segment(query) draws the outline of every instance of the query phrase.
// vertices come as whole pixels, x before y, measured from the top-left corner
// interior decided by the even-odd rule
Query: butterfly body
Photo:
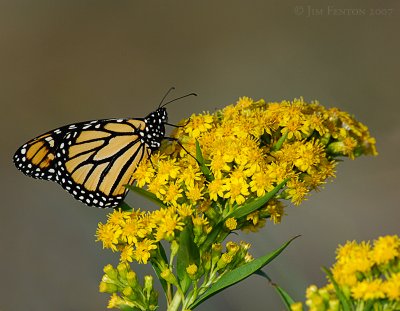
[[[127,190],[125,185],[134,183],[132,175],[139,163],[149,157],[151,153],[158,149],[165,136],[165,124],[168,118],[165,107],[161,107],[144,118],[108,119],[96,120],[67,125],[48,132],[29,141],[18,149],[13,158],[15,166],[26,175],[35,178],[55,181],[76,198],[87,205],[105,208],[118,206],[126,196]]]

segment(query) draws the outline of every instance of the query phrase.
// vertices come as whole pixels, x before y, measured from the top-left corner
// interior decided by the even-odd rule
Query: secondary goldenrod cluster
[[[380,237],[374,241],[373,247],[369,241],[358,243],[354,241],[348,242],[343,246],[340,246],[337,250],[336,262],[331,269],[330,283],[326,286],[319,289],[314,285],[310,286],[306,292],[307,299],[306,303],[310,311],[371,310],[377,311],[390,310],[400,310],[400,239],[397,235],[389,236]],[[301,303],[297,303],[291,306],[293,311],[299,311],[303,309]]]
[[[117,308],[123,310],[130,310],[153,311],[158,308],[158,294],[153,288],[153,280],[151,276],[145,276],[143,287],[139,282],[135,272],[131,270],[129,266],[125,263],[120,263],[116,269],[109,265],[105,266],[104,269],[105,274],[103,277],[99,287],[100,292],[106,292],[112,294],[111,298],[108,305],[108,308]],[[121,295],[116,294],[121,292]]]
[[[107,223],[98,225],[97,236],[105,248],[121,252],[121,262],[151,263],[158,273],[158,277],[166,282],[165,289],[168,303],[174,304],[171,286],[176,287],[181,298],[176,304],[188,307],[207,288],[227,271],[235,269],[252,257],[245,252],[240,250],[241,255],[235,259],[228,251],[219,260],[227,263],[226,267],[215,270],[206,268],[217,248],[233,230],[257,231],[268,219],[278,224],[285,213],[283,200],[288,200],[297,205],[303,201],[309,192],[322,186],[328,178],[334,176],[337,156],[354,158],[363,154],[376,154],[374,139],[370,136],[367,128],[346,113],[335,108],[327,109],[315,102],[308,104],[302,98],[291,101],[267,103],[263,100],[255,101],[247,97],[241,97],[237,102],[213,113],[194,114],[187,120],[183,120],[172,136],[177,140],[165,142],[159,152],[154,153],[149,161],[141,162],[133,175],[136,181],[135,186],[145,189],[140,191],[161,206],[159,210],[150,212],[141,210],[115,211],[109,215]],[[168,242],[171,250],[170,259],[167,259],[161,243]],[[176,256],[178,271],[174,270]],[[182,253],[187,248],[190,256]],[[191,292],[186,293],[191,283]],[[186,266],[179,268],[182,261]],[[197,284],[202,277],[202,284]]]

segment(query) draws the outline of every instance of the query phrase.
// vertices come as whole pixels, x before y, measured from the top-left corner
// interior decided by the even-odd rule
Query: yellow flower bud
[[[198,270],[198,268],[196,264],[192,264],[188,266],[187,265],[186,271],[188,274],[190,278],[194,278]]]
[[[137,295],[132,288],[128,286],[129,287],[125,287],[122,292],[124,296],[129,298],[130,301],[135,300],[137,299]]]
[[[228,243],[227,241],[226,248],[228,253],[232,256],[234,256],[239,250],[239,245],[234,242],[230,241]]]
[[[107,283],[102,281],[99,285],[99,291],[103,293],[116,293],[118,290],[118,288],[116,284],[111,283]]]
[[[126,276],[127,281],[130,287],[135,288],[137,286],[138,282],[137,276],[135,272],[133,271],[129,271]]]
[[[167,268],[160,273],[161,277],[169,283],[171,284],[178,285],[177,280],[175,276],[171,271],[169,268]]]
[[[230,254],[226,253],[223,253],[217,264],[218,271],[219,270],[225,268],[233,259],[233,258]]]
[[[302,303],[300,302],[296,302],[298,303],[295,303],[290,306],[291,310],[292,311],[302,311],[303,309]]]
[[[225,222],[225,225],[228,229],[232,231],[236,229],[237,227],[237,223],[236,219],[231,217],[232,218],[228,218]]]

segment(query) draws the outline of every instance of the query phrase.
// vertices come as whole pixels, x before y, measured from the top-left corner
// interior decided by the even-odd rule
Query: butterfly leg
[[[200,165],[200,164],[196,158],[196,157],[191,154],[182,144],[179,139],[171,137],[165,137],[163,138],[170,141],[174,141],[177,142],[180,147],[189,155]]]
[[[190,122],[190,118],[185,122],[186,123],[182,125],[178,125],[167,123],[163,123],[166,125],[171,126],[177,128],[181,128],[187,126]]]

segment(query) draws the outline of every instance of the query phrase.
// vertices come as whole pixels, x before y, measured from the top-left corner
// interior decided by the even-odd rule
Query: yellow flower
[[[247,216],[251,222],[241,227],[241,230],[247,233],[248,232],[258,232],[259,230],[260,229],[264,227],[266,222],[266,219],[261,219],[257,217],[254,217],[253,213]]]
[[[298,117],[300,116],[295,115],[294,117],[288,120],[285,126],[281,131],[282,135],[287,134],[287,137],[289,140],[295,138],[293,139],[301,140],[303,137],[302,133],[307,134],[307,129],[303,127],[303,120]]]
[[[228,218],[225,222],[225,225],[228,229],[232,231],[233,229],[234,231],[237,227],[237,223],[236,219],[231,217],[232,218]]]
[[[303,311],[303,306],[301,302],[296,302],[298,303],[295,303],[290,306],[291,310],[292,311]]]
[[[163,236],[163,238],[173,238],[175,235],[175,231],[177,230],[182,231],[183,229],[184,224],[181,220],[180,216],[179,215],[172,212],[168,212],[165,217],[161,219],[161,222],[158,227],[158,231],[157,234]]]
[[[371,259],[371,248],[369,243],[363,242],[358,244],[354,241],[350,242],[347,242],[344,246],[340,246],[337,252],[337,260],[336,264],[332,267],[332,272],[335,279],[339,284],[353,286],[357,281],[356,272],[367,273],[370,271],[374,263]]]
[[[132,246],[130,245],[126,245],[121,252],[121,253],[120,257],[122,262],[131,262],[133,261],[133,257],[134,251]]]
[[[161,195],[162,200],[168,203],[173,205],[176,204],[178,199],[182,197],[182,193],[183,189],[181,189],[179,184],[171,183],[169,183],[164,187],[159,190],[159,192],[162,196]]]
[[[224,198],[224,181],[221,179],[215,179],[209,183],[208,186],[208,192],[211,200],[217,201],[218,197],[222,198],[223,196]]]
[[[116,308],[118,308],[121,303],[123,303],[123,299],[120,297],[115,293],[113,293],[108,303],[107,308],[111,309]]]
[[[281,162],[277,163],[273,162],[267,166],[267,170],[266,174],[268,174],[268,177],[275,181],[275,182],[280,183],[285,179],[292,176],[293,173],[290,172],[290,168],[287,162]]]
[[[196,182],[200,181],[202,178],[202,174],[199,169],[198,165],[196,163],[196,166],[192,165],[189,165],[184,168],[180,173],[178,177],[178,182],[184,182],[187,187],[193,187],[195,183]]]
[[[192,115],[189,120],[190,120],[188,124],[185,127],[185,132],[191,137],[195,138],[199,137],[201,133],[205,132],[209,129],[212,128],[213,118],[211,115],[206,114],[204,115]]]
[[[320,163],[321,162],[321,158],[325,156],[322,145],[320,145],[314,141],[313,141],[302,144],[295,144],[298,146],[297,151],[297,157],[294,162],[294,164],[300,171],[307,172],[311,167]]]
[[[318,134],[322,136],[326,134],[328,131],[324,124],[325,119],[324,115],[317,111],[312,114],[307,122],[309,123],[310,128],[318,132]]]
[[[245,196],[247,196],[250,194],[248,190],[249,186],[246,181],[242,178],[229,178],[231,179],[227,180],[223,187],[224,191],[226,191],[224,198],[229,198],[231,204],[236,203],[239,205],[244,203],[246,199],[245,200]]]
[[[187,217],[192,216],[194,212],[193,206],[183,203],[185,204],[181,204],[177,205],[177,212],[180,216],[184,218]]]
[[[136,248],[134,251],[134,257],[137,262],[147,264],[148,261],[150,257],[150,251],[155,249],[158,247],[152,243],[154,242],[148,239],[144,239],[136,244]]]
[[[390,300],[395,300],[400,302],[400,272],[390,276],[387,281],[385,281],[382,287],[387,296]]]
[[[162,199],[163,197],[163,196],[160,191],[164,188],[162,187],[167,184],[167,179],[166,181],[164,177],[158,176],[152,180],[149,184],[148,187],[148,191],[149,191],[155,194],[158,198]]]
[[[267,208],[267,212],[269,213],[271,220],[274,224],[280,223],[284,213],[284,207],[283,203],[277,200],[270,200],[268,203]]]
[[[175,159],[165,159],[164,161],[160,161],[158,164],[157,175],[159,178],[163,178],[166,180],[172,179],[176,179],[179,173],[180,169],[178,165],[176,163]]]
[[[254,102],[253,99],[249,98],[250,97],[242,96],[244,97],[240,97],[236,104],[237,109],[245,109],[250,107],[253,103]]]
[[[201,186],[197,184],[196,185],[190,186],[188,186],[186,192],[185,191],[186,196],[189,200],[195,204],[196,202],[200,201],[203,197],[202,193],[204,188],[204,187]]]
[[[251,191],[257,195],[258,197],[262,196],[267,192],[271,191],[274,187],[273,186],[273,179],[263,171],[261,171],[254,173],[251,178],[253,178],[252,179],[249,184],[250,188],[251,186]]]
[[[130,218],[129,213],[125,212],[123,212],[120,208],[119,210],[115,210],[107,215],[108,221],[109,224],[114,225],[120,225],[124,223],[126,219]]]
[[[298,205],[304,200],[306,196],[309,191],[306,186],[306,183],[297,179],[293,178],[287,182],[287,189],[284,191],[288,194],[287,198],[290,198],[293,203],[293,204]]]
[[[154,170],[151,165],[150,161],[142,161],[137,167],[135,171],[132,176],[136,181],[136,186],[138,187],[142,187],[146,184],[149,184],[151,180],[154,176]]]
[[[374,247],[371,255],[373,260],[378,264],[385,264],[397,257],[397,259],[400,255],[400,240],[398,236],[394,235],[390,236],[379,237],[374,243]]]
[[[129,244],[133,244],[137,242],[138,233],[141,228],[141,227],[139,223],[136,219],[132,219],[128,221],[127,221],[123,227],[122,228],[121,239]]]
[[[207,219],[206,219],[204,215],[199,216],[200,215],[196,216],[197,217],[192,216],[192,221],[194,226],[201,227],[207,226],[209,223]]]
[[[224,172],[227,172],[231,170],[231,168],[228,164],[226,160],[230,160],[229,159],[225,159],[224,155],[221,153],[215,153],[211,159],[210,168],[210,169],[215,177],[219,179],[223,177]]]
[[[371,281],[365,280],[358,283],[351,289],[352,293],[352,296],[356,299],[370,300],[371,299],[378,299],[385,298],[385,294],[383,290],[382,289],[382,280],[380,279],[376,279]]]
[[[122,232],[121,228],[118,226],[111,224],[108,223],[104,224],[100,223],[99,222],[97,232],[96,230],[97,241],[101,241],[103,244],[103,248],[109,248],[113,251],[117,250],[118,239]]]
[[[137,235],[138,237],[143,238],[149,235],[151,235],[154,230],[157,226],[153,218],[153,216],[151,213],[147,212],[147,213],[141,215],[139,219],[138,217],[139,229]]]

